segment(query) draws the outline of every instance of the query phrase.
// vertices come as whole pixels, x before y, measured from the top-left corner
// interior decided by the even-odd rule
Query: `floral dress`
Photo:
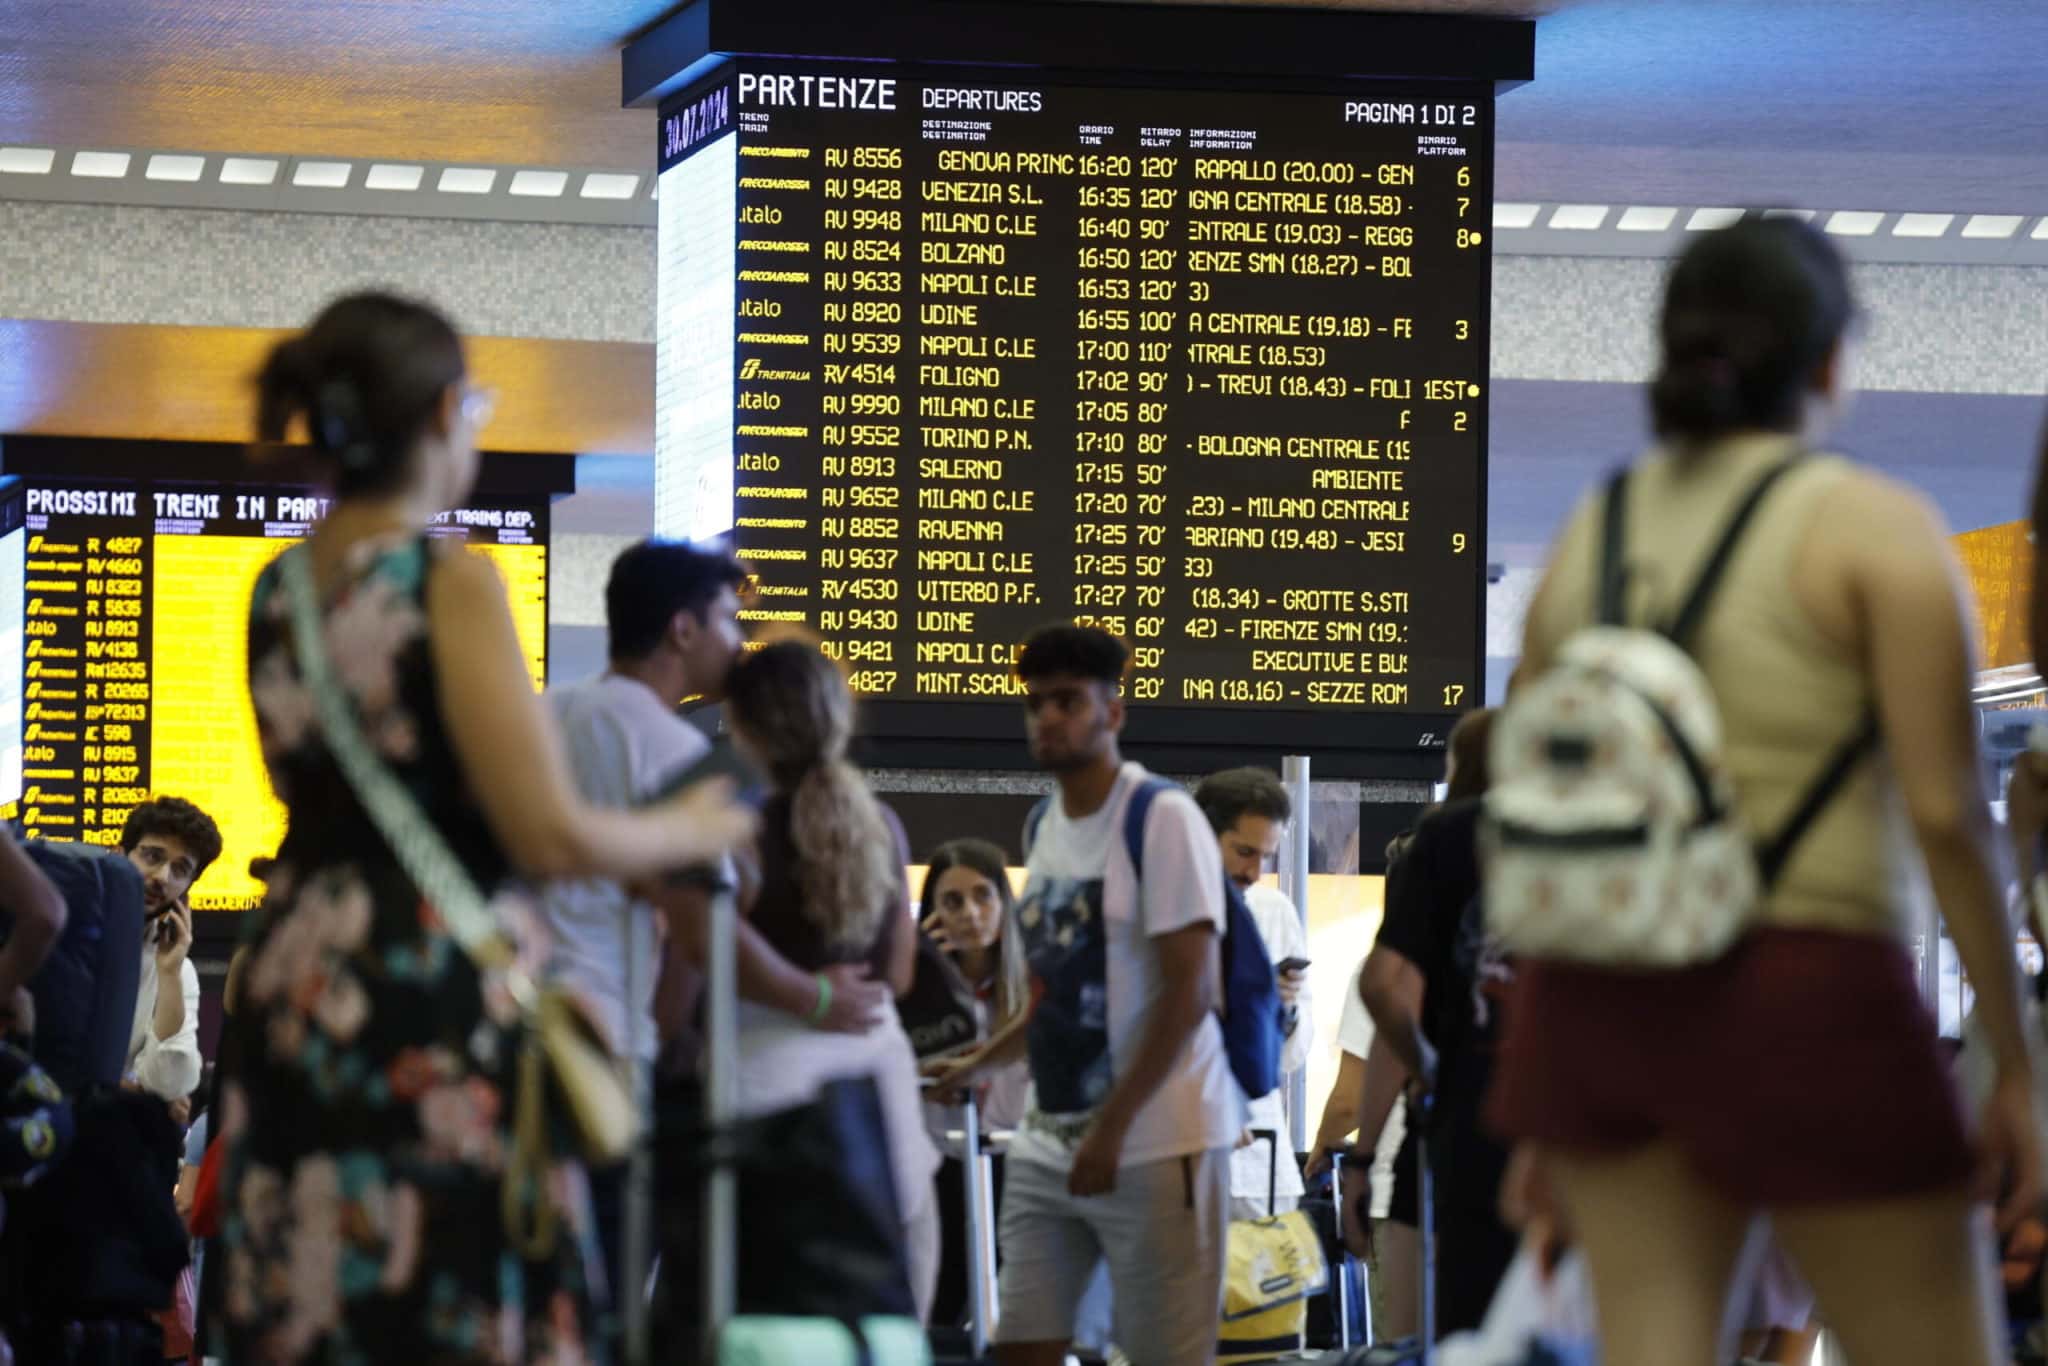
[[[249,625],[250,684],[265,762],[290,818],[262,910],[253,916],[234,1029],[241,1063],[222,1091],[222,1124],[229,1141],[221,1248],[226,1359],[235,1363],[582,1363],[596,1358],[579,1248],[588,1243],[580,1170],[557,1163],[545,1197],[562,1206],[561,1231],[545,1260],[528,1260],[507,1240],[500,1205],[519,1039],[516,1011],[478,973],[400,868],[327,752],[292,646],[289,601],[274,565],[257,580]],[[442,723],[426,630],[425,579],[443,550],[424,539],[359,543],[323,610],[332,671],[354,701],[364,734],[484,889],[499,886],[509,867],[470,794]]]

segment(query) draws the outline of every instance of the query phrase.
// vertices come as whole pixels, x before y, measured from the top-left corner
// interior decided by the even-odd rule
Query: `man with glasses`
[[[1229,769],[1209,776],[1198,787],[1193,797],[1216,833],[1226,876],[1241,890],[1275,968],[1277,989],[1285,1012],[1287,1031],[1282,1056],[1282,1085],[1270,1094],[1251,1099],[1250,1131],[1275,1133],[1273,1145],[1260,1141],[1239,1147],[1232,1160],[1232,1219],[1261,1219],[1295,1208],[1304,1192],[1299,1168],[1293,1158],[1284,1095],[1288,1080],[1307,1064],[1313,1033],[1306,983],[1308,943],[1301,914],[1285,894],[1261,881],[1278,852],[1293,814],[1291,799],[1276,776],[1263,768]]]
[[[185,1101],[198,1086],[203,1069],[198,1040],[200,990],[197,973],[189,958],[193,937],[189,889],[222,851],[222,837],[214,820],[192,802],[178,797],[159,797],[133,808],[124,825],[119,847],[142,876],[145,920],[142,964],[126,1071],[127,1080],[139,1089],[173,1104]]]

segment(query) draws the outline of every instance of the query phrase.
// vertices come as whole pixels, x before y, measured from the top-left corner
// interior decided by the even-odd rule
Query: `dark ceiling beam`
[[[682,89],[726,57],[743,56],[981,64],[1075,72],[1318,80],[1361,78],[1490,81],[1503,88],[1534,79],[1535,23],[1531,20],[1316,9],[1163,6],[1144,4],[1054,5],[1016,0],[695,0],[623,49],[622,104],[651,105]]]

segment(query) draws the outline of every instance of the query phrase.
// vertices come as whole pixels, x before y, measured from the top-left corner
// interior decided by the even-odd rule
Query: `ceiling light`
[[[1955,214],[1914,212],[1901,214],[1893,226],[1892,234],[1897,237],[1920,238],[1939,238],[1945,236],[1954,221]]]
[[[1869,236],[1875,233],[1885,217],[1885,213],[1868,211],[1837,211],[1830,215],[1825,225],[1825,231],[1834,235],[1857,236]]]
[[[530,197],[559,197],[565,192],[568,176],[566,172],[542,170],[520,170],[514,174],[509,186],[509,191],[512,195]]]
[[[1494,229],[1527,229],[1534,226],[1541,210],[1541,205],[1533,203],[1497,202],[1494,207],[1493,222]]]
[[[219,179],[222,184],[245,186],[267,186],[273,183],[278,173],[279,163],[273,159],[229,157],[222,162]]]
[[[1989,239],[2000,240],[2012,237],[2018,230],[2023,220],[2021,215],[1980,214],[1969,217],[1962,230],[1961,237],[1968,239]]]
[[[1801,222],[1810,223],[1816,216],[1816,211],[1810,209],[1779,208],[1766,210],[1763,216],[1767,218],[1782,219],[1795,219]]]
[[[74,155],[71,166],[71,173],[78,177],[116,179],[126,177],[132,157],[127,152],[109,152],[81,151]]]
[[[586,176],[580,191],[580,197],[588,199],[628,199],[633,197],[640,179],[638,175],[610,173],[593,173]]]
[[[348,162],[318,161],[299,162],[294,170],[292,184],[299,187],[329,189],[346,188],[352,172],[352,164]]]
[[[416,191],[422,182],[425,168],[417,165],[378,163],[369,168],[364,184],[367,189],[382,191]]]
[[[449,167],[442,170],[436,186],[441,192],[463,194],[488,194],[494,186],[497,173],[494,169]]]
[[[1686,222],[1687,231],[1701,231],[1718,230],[1732,225],[1743,218],[1745,211],[1739,208],[1715,207],[1695,209]]]
[[[163,181],[196,182],[201,178],[204,169],[205,159],[202,155],[156,154],[150,157],[145,170],[145,179]]]
[[[53,168],[55,157],[54,149],[23,147],[0,147],[0,173],[17,174],[48,174]]]
[[[1581,231],[1596,230],[1602,226],[1610,210],[1607,205],[1567,204],[1558,206],[1552,213],[1548,224],[1552,229]]]
[[[1677,216],[1677,208],[1636,206],[1626,209],[1616,223],[1617,230],[1635,232],[1662,232],[1670,229]]]

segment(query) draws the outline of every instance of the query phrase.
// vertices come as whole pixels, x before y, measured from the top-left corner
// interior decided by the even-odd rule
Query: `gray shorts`
[[[998,1343],[1069,1342],[1075,1330],[1075,1310],[1098,1264],[1106,1260],[1113,1299],[1113,1340],[1135,1366],[1208,1366],[1216,1350],[1226,1262],[1231,1152],[1220,1149],[1122,1168],[1112,1193],[1080,1200],[1067,1194],[1067,1171],[1032,1162],[1012,1161],[1006,1174],[999,1225],[1000,1253]]]

